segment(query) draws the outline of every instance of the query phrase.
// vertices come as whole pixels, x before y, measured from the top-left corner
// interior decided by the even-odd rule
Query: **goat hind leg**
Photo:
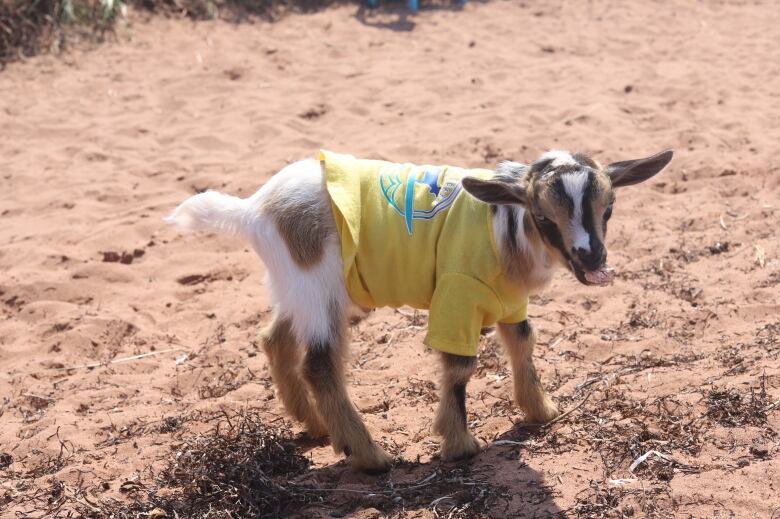
[[[307,387],[302,377],[301,366],[300,346],[293,333],[290,319],[276,316],[273,321],[262,333],[262,344],[269,361],[272,379],[275,384],[279,396],[287,412],[300,422],[304,424],[309,435],[316,438],[327,435],[327,429],[311,402]]]
[[[333,448],[337,453],[342,452],[350,457],[351,464],[357,469],[370,473],[378,473],[385,472],[391,468],[392,458],[378,445],[374,442],[347,393],[343,368],[344,338],[345,326],[339,318],[336,333],[332,334],[332,338],[325,341],[315,339],[308,342],[303,364],[303,372],[318,405],[318,409],[326,424],[330,435]]]

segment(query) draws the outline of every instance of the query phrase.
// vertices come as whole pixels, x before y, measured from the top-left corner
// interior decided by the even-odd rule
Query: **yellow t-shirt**
[[[449,166],[422,166],[358,159],[352,156],[321,151],[320,158],[341,242],[345,279],[349,295],[356,304],[368,308],[409,306],[420,309],[429,309],[429,324],[425,344],[437,350],[458,355],[476,356],[481,328],[497,323],[516,323],[526,319],[528,297],[508,282],[501,268],[498,251],[493,237],[491,212],[488,205],[463,192],[460,180],[465,175],[489,178],[494,172],[482,169],[467,170]]]

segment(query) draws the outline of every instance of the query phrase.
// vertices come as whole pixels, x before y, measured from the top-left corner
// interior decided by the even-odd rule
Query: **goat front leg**
[[[347,393],[343,366],[344,340],[344,326],[339,326],[339,331],[329,341],[313,340],[309,341],[303,364],[303,375],[309,385],[318,406],[318,412],[325,422],[330,435],[334,451],[348,455],[354,468],[370,473],[379,473],[388,471],[392,464],[392,458],[379,446],[374,442]]]
[[[442,458],[447,461],[453,461],[472,457],[480,451],[480,442],[467,430],[467,421],[465,401],[466,395],[466,386],[476,367],[476,357],[459,356],[442,352],[443,378],[442,376],[440,402],[434,425],[434,432],[442,436],[443,440],[441,452]]]
[[[554,419],[560,414],[556,406],[544,389],[538,377],[533,362],[533,351],[536,340],[536,335],[528,320],[515,324],[498,324],[498,330],[505,348],[511,360],[514,382],[514,391],[516,404],[525,412],[528,421],[534,423],[546,423]]]

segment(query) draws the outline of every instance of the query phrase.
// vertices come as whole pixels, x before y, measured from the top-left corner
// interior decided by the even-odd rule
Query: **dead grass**
[[[259,411],[245,410],[169,417],[154,426],[143,427],[143,431],[173,433],[177,440],[175,449],[164,459],[160,470],[149,467],[142,473],[152,475],[150,482],[135,476],[118,487],[126,499],[98,498],[101,489],[89,488],[79,483],[71,486],[51,476],[46,483],[34,480],[57,473],[73,457],[73,446],[62,440],[60,455],[50,457],[41,465],[25,470],[6,470],[1,479],[14,482],[16,492],[0,493],[0,504],[16,503],[29,511],[28,517],[64,518],[76,516],[88,519],[127,519],[140,517],[201,519],[264,518],[307,516],[319,507],[341,517],[358,509],[373,508],[389,515],[396,515],[412,509],[429,509],[436,517],[471,518],[495,516],[495,511],[506,507],[512,497],[508,489],[491,483],[489,474],[464,466],[433,466],[414,481],[398,483],[390,475],[376,479],[366,487],[346,488],[318,485],[317,471],[309,471],[310,463],[284,422],[266,423]],[[205,433],[181,433],[183,423],[211,424]],[[419,473],[420,463],[401,462],[399,468]],[[13,467],[13,458],[3,456],[4,463]],[[321,479],[331,481],[327,467]]]
[[[184,517],[194,519],[244,517],[248,518],[283,517],[318,499],[306,486],[291,485],[290,480],[309,468],[309,460],[300,453],[284,423],[266,424],[257,412],[244,410],[235,413],[224,413],[198,417],[201,421],[212,422],[212,427],[205,433],[188,435],[183,438],[152,483],[135,481],[120,488],[127,494],[129,502],[112,499],[90,500],[86,491],[71,492],[73,504],[82,517],[93,519],[120,519],[140,517]],[[165,419],[158,430],[177,430],[186,419],[180,417]]]
[[[7,62],[33,55],[45,50],[59,51],[65,44],[67,36],[82,36],[86,35],[99,40],[113,25],[124,9],[124,3],[119,0],[39,0],[35,1],[21,0],[0,0],[0,66]]]
[[[673,517],[676,505],[671,498],[670,482],[678,473],[696,473],[718,468],[713,466],[686,463],[686,459],[696,458],[709,442],[708,437],[718,426],[733,427],[755,426],[760,428],[763,437],[775,439],[776,433],[768,424],[768,414],[779,404],[770,401],[763,376],[758,387],[745,390],[713,388],[697,402],[675,395],[640,399],[628,390],[629,386],[621,377],[655,367],[666,367],[687,361],[684,355],[678,358],[618,360],[616,369],[590,377],[578,387],[581,391],[588,387],[590,392],[565,402],[565,406],[577,409],[562,422],[551,427],[543,427],[528,445],[529,454],[558,453],[580,448],[601,457],[602,479],[591,481],[591,486],[577,496],[576,505],[567,512],[577,517],[599,518],[606,517]],[[625,487],[611,481],[629,476],[642,481],[642,485]],[[750,451],[758,458],[767,458],[768,450],[757,447]],[[632,470],[628,469],[635,461],[642,459]]]
[[[767,413],[771,408],[771,403],[766,392],[765,377],[762,377],[758,391],[751,387],[745,392],[741,392],[733,388],[714,388],[707,394],[707,417],[721,425],[726,427],[763,426],[767,424]]]
[[[594,481],[589,488],[581,492],[577,497],[577,502],[571,511],[575,517],[592,519],[609,518],[625,518],[642,517],[656,519],[675,518],[672,499],[667,488],[656,486],[646,489],[627,489],[610,487]]]
[[[691,405],[682,402],[671,396],[658,398],[634,399],[624,390],[611,387],[605,391],[599,391],[598,395],[580,409],[572,430],[562,434],[552,431],[546,436],[546,445],[555,452],[577,445],[585,445],[588,451],[598,453],[602,461],[604,478],[609,479],[626,470],[634,460],[651,450],[656,450],[665,454],[682,453],[693,456],[699,453],[703,444],[702,418]],[[635,474],[653,481],[670,481],[674,476],[675,471],[696,472],[700,468],[666,460],[650,459],[636,469]]]

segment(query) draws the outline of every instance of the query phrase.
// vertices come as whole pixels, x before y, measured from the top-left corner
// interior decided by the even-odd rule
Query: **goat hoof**
[[[545,424],[555,419],[561,414],[556,405],[547,397],[543,403],[538,408],[526,411],[526,418],[528,423]]]
[[[392,468],[393,462],[393,458],[385,452],[382,448],[373,443],[367,452],[360,456],[354,453],[350,457],[350,462],[354,468],[370,475],[379,475],[387,472]]]
[[[318,420],[307,420],[305,424],[306,433],[310,438],[315,439],[323,438],[329,434],[327,428]]]
[[[442,460],[448,462],[461,461],[472,458],[480,452],[482,448],[481,443],[471,434],[469,433],[456,440],[445,441],[442,447],[441,456]]]

